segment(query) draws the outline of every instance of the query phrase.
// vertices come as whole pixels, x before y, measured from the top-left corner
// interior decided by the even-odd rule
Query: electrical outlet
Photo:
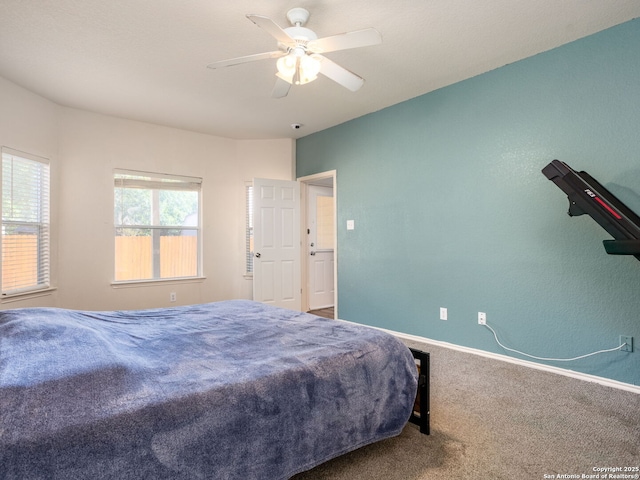
[[[448,315],[447,308],[444,307],[440,307],[440,320],[446,320],[448,319]]]
[[[481,325],[486,325],[486,313],[484,312],[478,312],[478,324]]]
[[[171,292],[170,295],[170,302],[176,302],[177,298],[177,296],[175,292]]]
[[[633,337],[631,336],[622,336],[621,334],[620,339],[620,345],[626,344],[620,349],[620,351],[625,352],[633,352]]]

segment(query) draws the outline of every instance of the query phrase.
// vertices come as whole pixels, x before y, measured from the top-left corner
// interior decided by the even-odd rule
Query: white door
[[[298,182],[266,179],[254,179],[254,208],[253,212],[254,232],[253,297],[257,301],[295,310],[301,310],[300,255],[300,191]]]
[[[333,189],[329,187],[309,185],[307,199],[307,219],[308,223],[307,232],[307,250],[309,254],[307,258],[308,284],[308,295],[309,309],[312,310],[334,306],[334,249],[335,227],[335,216],[333,196]]]

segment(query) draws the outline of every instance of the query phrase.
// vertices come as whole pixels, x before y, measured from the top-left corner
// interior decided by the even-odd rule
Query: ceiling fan
[[[351,91],[356,91],[365,83],[363,78],[333,62],[322,54],[335,51],[380,44],[382,40],[381,34],[376,30],[371,28],[320,38],[311,30],[304,27],[309,18],[309,12],[303,8],[293,8],[285,15],[292,26],[283,29],[268,17],[252,14],[246,15],[252,22],[263,29],[278,41],[278,50],[219,61],[206,66],[215,69],[266,59],[277,59],[277,79],[272,94],[276,99],[287,96],[291,85],[303,85],[316,79],[318,74],[322,74]]]

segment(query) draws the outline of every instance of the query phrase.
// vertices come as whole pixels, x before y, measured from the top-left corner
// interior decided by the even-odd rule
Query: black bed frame
[[[410,422],[418,425],[422,434],[430,435],[430,386],[429,382],[430,376],[430,354],[416,349],[410,348],[416,362],[419,374],[418,381],[418,387],[413,411],[409,420]]]

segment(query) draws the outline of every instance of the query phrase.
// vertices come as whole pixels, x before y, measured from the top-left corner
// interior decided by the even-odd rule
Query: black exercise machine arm
[[[603,244],[608,254],[618,254],[633,255],[640,261],[640,218],[622,202],[585,171],[576,172],[565,163],[558,160],[554,160],[541,170],[545,176],[556,184],[568,196],[569,204],[568,215],[575,216],[586,214],[590,216],[615,239],[613,240],[604,240]]]

